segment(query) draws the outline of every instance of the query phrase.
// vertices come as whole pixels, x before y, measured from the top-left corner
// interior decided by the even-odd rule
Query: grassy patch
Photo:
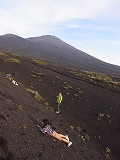
[[[12,55],[17,57],[22,58],[22,56],[17,53],[13,53]]]
[[[24,84],[23,84],[20,82],[17,83],[22,87],[25,88]]]
[[[62,87],[65,89],[73,89],[73,87],[69,85],[67,85]]]
[[[59,80],[60,80],[60,77],[58,76],[54,77]]]
[[[25,130],[27,127],[24,123],[22,126],[21,124],[21,128]]]
[[[53,112],[54,112],[54,108],[47,102],[44,103],[46,109],[48,109]]]
[[[40,72],[36,73],[38,72],[34,72],[31,74],[28,75],[34,78],[38,78],[43,77],[46,75],[44,73]]]
[[[96,72],[87,71],[83,71],[81,72],[77,71],[77,69],[72,68],[68,68],[70,69],[70,73],[75,76],[78,77],[82,76],[86,78],[88,78],[92,81],[96,82],[105,83],[111,86],[115,86],[113,87],[118,86],[119,86],[119,82],[117,82],[115,81],[115,77],[108,76],[108,75]]]
[[[33,61],[40,65],[45,66],[47,66],[47,63],[41,60],[36,60],[34,59]]]
[[[17,59],[13,58],[7,58],[9,59],[5,59],[4,62],[16,63],[20,63],[21,62]]]
[[[6,55],[2,52],[0,52],[0,56],[4,56]]]
[[[85,133],[86,134],[82,133],[84,134],[79,133],[82,131],[81,127],[70,126],[70,129],[73,130],[75,129],[78,133],[78,137],[83,141],[88,140],[90,140],[90,136],[89,135]]]
[[[37,92],[39,91],[30,90],[32,89],[27,88],[26,91],[32,94],[33,96],[34,94],[35,99],[37,99],[39,101],[43,101],[43,99],[39,93]]]
[[[78,73],[77,69],[73,68],[70,68],[70,73],[74,75],[79,77],[80,76],[83,74],[79,72]]]
[[[17,110],[22,111],[22,107],[23,106],[19,105],[17,106]]]
[[[103,117],[108,121],[109,125],[111,123],[110,116],[111,118],[110,114],[106,114],[106,115],[102,113],[99,113],[98,116],[98,118],[96,119],[101,120]],[[106,118],[107,118],[108,119],[106,119]]]
[[[110,82],[112,81],[112,78],[107,75],[100,73],[87,71],[84,71],[84,74],[88,77],[96,81],[109,83]]]
[[[82,141],[89,140],[90,140],[90,136],[86,134],[84,135],[78,134],[78,137],[81,138]]]

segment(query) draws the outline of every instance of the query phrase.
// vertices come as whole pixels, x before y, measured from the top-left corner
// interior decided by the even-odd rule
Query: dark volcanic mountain
[[[0,50],[4,52],[8,52],[13,53],[25,55],[44,59],[48,61],[52,61],[53,63],[57,63],[81,69],[82,70],[89,70],[103,73],[107,74],[120,75],[120,67],[106,63],[91,56],[79,50],[64,42],[58,38],[54,36],[50,36],[50,35],[38,37],[33,37],[25,39],[15,35],[9,34],[5,34],[7,35],[0,36]]]
[[[68,160],[119,160],[120,156],[119,152],[120,140],[119,136],[120,132],[120,78],[113,76],[95,73],[91,74],[88,70],[92,70],[90,64],[86,71],[80,70],[65,66],[66,62],[59,61],[56,66],[55,61],[48,62],[35,58],[23,56],[11,53],[16,53],[18,48],[22,48],[19,50],[23,50],[34,46],[39,47],[40,42],[32,42],[14,35],[6,35],[2,40],[2,45],[4,40],[5,48],[1,45],[2,48],[6,49],[6,52],[0,52],[0,160]],[[54,138],[40,132],[34,124],[41,124],[42,118],[49,118],[50,124],[53,129],[58,132],[68,136],[73,143],[72,146],[68,147],[63,143]],[[63,100],[60,106],[60,113],[56,115],[56,96],[60,91],[63,96]],[[14,85],[10,79],[6,78],[6,73],[11,73],[13,78],[17,81],[18,86]],[[10,53],[6,53],[7,49],[12,49]],[[65,65],[59,65],[60,62]],[[64,42],[60,41],[63,46]],[[23,54],[23,51],[18,53]],[[42,38],[47,38],[43,36]],[[17,41],[17,46],[15,45]],[[87,54],[84,55],[87,57]],[[67,44],[65,44],[66,48]],[[68,45],[68,47],[72,47]]]

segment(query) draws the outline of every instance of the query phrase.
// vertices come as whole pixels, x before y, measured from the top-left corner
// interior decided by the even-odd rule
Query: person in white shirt
[[[12,82],[14,85],[18,86],[18,84],[13,78]]]

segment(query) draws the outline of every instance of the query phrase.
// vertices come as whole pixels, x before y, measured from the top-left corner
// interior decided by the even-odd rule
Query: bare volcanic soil
[[[19,56],[11,55],[0,55],[0,160],[66,160],[103,160],[107,159],[114,160],[119,160],[120,158],[119,150],[120,142],[120,90],[119,86],[109,85],[105,83],[92,81],[81,74],[79,77],[71,74],[68,67],[61,65],[47,63],[36,63],[36,61],[31,58],[27,58]],[[43,118],[48,118],[51,124],[51,127],[56,131],[65,135],[69,135],[70,139],[73,143],[70,147],[63,143],[45,134],[43,134],[36,128],[35,124],[40,124]],[[56,107],[56,97],[60,91],[64,97],[60,107],[61,112],[58,114],[55,113]],[[18,86],[14,85],[6,76],[6,73],[11,73],[18,83]],[[16,58],[20,60],[20,63],[6,62],[3,60],[8,58]],[[40,96],[35,97],[35,93]]]

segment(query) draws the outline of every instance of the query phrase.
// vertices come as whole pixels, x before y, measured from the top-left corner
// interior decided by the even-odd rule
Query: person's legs
[[[69,139],[66,139],[66,136],[62,135],[61,136],[61,141],[68,143],[69,143]]]
[[[59,140],[64,142],[68,144],[68,146],[69,148],[72,144],[71,140],[70,142],[68,136],[65,136],[61,134],[58,134],[58,133],[54,131],[52,135],[54,137]],[[66,139],[66,137],[67,137],[67,138]]]
[[[61,134],[60,133],[61,137],[61,141],[66,142],[68,145],[69,148],[72,144],[71,140],[70,142],[68,136],[67,135],[65,136]]]
[[[59,109],[60,103],[57,103],[57,112],[59,112]]]
[[[58,134],[58,133],[54,131],[52,135],[52,136],[61,141],[63,141],[67,143],[69,143],[69,140],[65,138],[67,137],[61,134]]]

